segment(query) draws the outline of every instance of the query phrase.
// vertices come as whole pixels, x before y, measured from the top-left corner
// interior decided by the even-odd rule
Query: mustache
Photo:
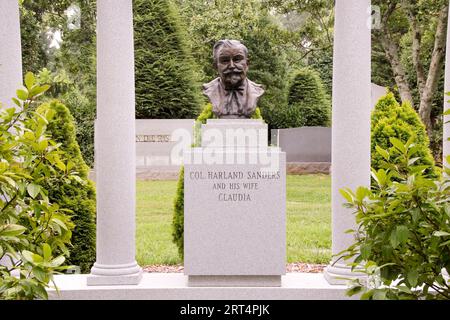
[[[232,69],[227,69],[223,71],[223,74],[227,75],[233,73],[238,74],[242,74],[243,72],[243,70],[242,69],[234,68]]]

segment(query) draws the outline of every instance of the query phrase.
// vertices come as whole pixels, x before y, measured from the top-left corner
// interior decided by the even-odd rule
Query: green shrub
[[[76,139],[76,130],[74,124],[74,120],[67,107],[57,100],[54,100],[48,103],[42,105],[36,110],[39,112],[45,112],[50,109],[54,115],[47,127],[47,131],[57,143],[61,143],[60,149],[70,158],[74,165],[74,169],[78,172],[80,179],[70,184],[53,184],[48,181],[49,197],[50,201],[57,203],[63,209],[70,210],[75,227],[72,238],[72,246],[68,263],[79,266],[82,273],[89,273],[90,269],[95,261],[95,238],[96,230],[95,225],[96,197],[95,188],[92,182],[88,178],[89,168],[85,163],[81,155],[80,149]]]
[[[275,128],[274,123],[277,120],[272,115],[287,104],[286,94],[287,76],[289,68],[285,51],[280,48],[276,43],[278,37],[284,32],[273,21],[269,13],[263,11],[256,16],[257,20],[253,26],[240,30],[235,30],[242,33],[242,42],[248,47],[250,65],[249,67],[248,78],[255,82],[263,85],[265,92],[258,102],[258,106],[269,128]],[[229,6],[233,6],[233,2],[229,2]]]
[[[28,73],[25,78],[26,88],[17,90],[17,98],[13,99],[19,109],[11,108],[7,105],[2,110],[0,106],[0,257],[5,264],[0,265],[0,299],[44,299],[48,298],[46,290],[55,273],[68,268],[60,266],[66,261],[64,256],[70,254],[67,248],[70,244],[73,226],[69,217],[59,205],[49,200],[49,184],[72,184],[80,179],[74,169],[73,163],[47,134],[47,125],[54,115],[53,110],[44,110],[32,111],[37,98],[50,87],[36,85],[33,74]]]
[[[45,84],[51,85],[51,88],[47,94],[46,102],[56,99],[61,100],[69,109],[74,118],[76,126],[76,138],[78,143],[84,160],[89,167],[94,167],[94,125],[96,114],[96,106],[95,95],[91,96],[92,90],[84,93],[80,88],[79,84],[70,79],[64,69],[52,73],[46,67],[38,73],[37,82],[42,85]]]
[[[173,242],[177,245],[179,254],[183,259],[184,253],[184,166],[182,166],[180,170],[179,177],[175,199],[174,204],[173,226],[173,230],[172,234],[173,238]]]
[[[179,254],[182,259],[184,255],[184,166],[182,166],[180,170],[176,193],[174,201],[174,213],[172,223],[172,236],[173,242],[177,245]],[[197,148],[201,144],[199,131],[202,123],[205,124],[207,120],[215,117],[212,111],[212,105],[208,103],[203,110],[199,116],[196,121],[196,125],[194,129],[194,141],[193,146]],[[260,108],[256,108],[251,118],[254,119],[262,119]]]
[[[418,115],[408,102],[406,102],[400,105],[396,100],[392,93],[389,93],[380,99],[375,107],[371,117],[371,150],[372,156],[371,165],[373,169],[377,170],[383,167],[385,161],[381,155],[376,150],[376,146],[389,150],[393,157],[400,156],[395,147],[391,147],[390,138],[395,137],[404,143],[413,137],[417,148],[417,164],[427,166],[425,173],[430,175],[436,177],[438,173],[434,166],[434,161],[429,148],[429,140],[425,128]]]
[[[362,299],[450,299],[450,282],[443,277],[441,269],[450,270],[450,226],[449,222],[450,202],[450,181],[447,175],[442,179],[431,178],[426,173],[426,167],[417,164],[420,150],[414,143],[416,135],[412,135],[405,144],[396,138],[391,138],[389,148],[385,149],[378,147],[376,152],[390,165],[385,169],[371,170],[375,183],[372,188],[360,187],[355,191],[347,189],[340,191],[347,201],[346,206],[354,210],[358,227],[354,232],[356,242],[339,255],[347,259],[355,259],[351,266],[368,274],[368,281],[355,280],[352,287],[348,291],[349,296],[360,292]]]
[[[193,59],[191,57],[180,20],[175,8],[169,1],[161,0],[134,0],[135,62],[136,104],[136,118],[159,118],[164,119],[181,118],[193,118],[197,116],[203,103],[199,83],[197,83]]]
[[[285,118],[288,124],[292,124],[304,126],[329,126],[331,114],[330,101],[327,95],[321,80],[317,72],[307,68],[296,71],[294,74],[291,81],[288,96],[288,107],[285,109],[280,109],[286,113]],[[294,116],[295,121],[289,120]],[[289,127],[287,124],[282,127]]]
[[[94,126],[96,114],[96,107],[95,98],[93,98],[94,102],[80,92],[77,88],[73,88],[62,96],[61,100],[69,109],[74,118],[76,130],[76,137],[83,159],[89,167],[94,167]]]
[[[305,120],[301,109],[293,106],[285,105],[280,107],[278,110],[274,111],[271,116],[272,122],[272,126],[277,129],[290,128],[295,128],[304,126]]]

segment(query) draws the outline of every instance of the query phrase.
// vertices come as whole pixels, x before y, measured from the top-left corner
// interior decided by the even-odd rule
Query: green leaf
[[[44,85],[42,86],[38,86],[34,88],[30,91],[30,95],[32,96],[36,96],[41,94],[47,91],[50,87],[49,85]]]
[[[368,300],[372,298],[374,294],[374,290],[372,290],[374,289],[370,290],[361,295],[360,299],[363,300]]]
[[[371,171],[371,175],[375,180],[380,187],[384,186],[386,183],[388,178],[385,170],[384,169],[380,169],[377,171],[373,170]]]
[[[408,227],[403,225],[396,227],[396,235],[398,240],[400,244],[406,243],[407,239],[408,240],[410,232]]]
[[[399,244],[400,243],[398,239],[396,229],[394,229],[391,233],[389,240],[390,239],[391,246],[395,249]]]
[[[416,157],[408,160],[408,166],[411,166],[412,165],[420,159],[421,159],[420,157]]]
[[[46,243],[44,243],[43,246],[43,256],[45,261],[49,261],[50,260],[52,251],[50,246]]]
[[[439,245],[440,247],[445,246],[450,244],[450,240],[448,240],[444,242]]]
[[[419,220],[421,216],[421,213],[419,208],[414,208],[410,210],[410,212],[412,216],[413,223],[417,223]]]
[[[24,90],[20,89],[19,88],[16,92],[17,96],[20,100],[25,101],[28,99],[28,92]]]
[[[366,196],[369,192],[367,188],[361,186],[356,189],[356,199],[361,202]]]
[[[33,262],[38,263],[39,263],[44,261],[43,257],[37,254],[33,254]]]
[[[3,176],[2,179],[3,179],[14,188],[17,188],[17,184],[16,183],[12,178],[5,176]]]
[[[41,187],[40,186],[33,183],[29,183],[31,184],[28,184],[27,189],[28,194],[34,199],[39,193],[41,189]]]
[[[360,248],[361,253],[362,257],[364,260],[368,260],[369,259],[372,247],[370,244],[362,244]]]
[[[22,105],[18,99],[16,98],[12,98],[12,100],[14,103],[15,104],[19,107],[20,107],[21,109]]]
[[[48,294],[44,287],[45,286],[39,285],[35,286],[33,288],[38,296],[42,299],[44,300],[48,300]]]
[[[54,218],[51,220],[65,230],[69,230],[68,229],[65,223],[59,219],[58,218]]]
[[[403,153],[407,152],[406,151],[406,149],[403,143],[398,139],[394,137],[390,137],[389,139],[392,145],[398,150]]]
[[[49,275],[43,270],[39,267],[34,267],[32,270],[33,275],[37,278],[40,282],[47,283],[49,279]]]
[[[339,189],[339,191],[343,197],[348,201],[346,202],[352,203],[353,201],[353,197],[350,190],[346,191],[348,190],[343,189]]]
[[[48,140],[43,140],[39,142],[37,150],[38,151],[42,152],[43,151],[48,147]]]
[[[354,286],[352,287],[346,291],[346,295],[348,296],[352,296],[359,293],[363,290],[363,287],[361,286]]]
[[[28,90],[30,90],[33,86],[35,82],[35,77],[32,72],[28,72],[25,76],[25,84]]]
[[[389,152],[384,149],[383,149],[377,145],[376,148],[375,146],[377,152],[387,161],[388,161],[390,157]]]
[[[0,229],[0,236],[9,236],[14,237],[12,236],[17,236],[24,233],[27,229],[27,228],[21,225],[13,224],[8,224],[4,226],[3,225]]]
[[[26,260],[30,262],[31,262],[35,261],[33,259],[33,253],[27,250],[23,250],[25,251],[22,251],[22,255],[25,259]]]
[[[376,300],[385,300],[386,298],[386,292],[387,294],[386,290],[377,289],[377,291],[376,289],[373,295],[373,299]]]
[[[65,259],[65,257],[63,256],[58,256],[58,257],[52,260],[51,262],[51,266],[53,267],[57,267],[64,263]]]
[[[415,287],[417,285],[418,277],[419,279],[419,274],[417,270],[413,269],[408,272],[407,277],[409,284],[413,287]]]
[[[405,285],[402,285],[398,286],[399,291],[406,293],[411,294],[411,290],[406,286]]]
[[[436,231],[432,234],[435,236],[439,237],[450,236],[450,233],[443,231]]]

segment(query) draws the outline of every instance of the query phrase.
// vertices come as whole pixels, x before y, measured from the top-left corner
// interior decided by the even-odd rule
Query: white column
[[[15,104],[12,103],[11,99],[16,96],[16,90],[22,86],[22,62],[21,45],[20,22],[18,0],[0,0],[0,86],[0,108],[6,108],[15,107]],[[9,259],[5,257],[0,260],[0,265],[10,266],[11,264]]]
[[[143,273],[135,260],[135,110],[134,75],[134,54],[132,0],[97,0],[97,101],[96,144],[97,204],[97,259],[87,280],[87,285],[103,285],[138,284]]]
[[[333,69],[332,152],[332,254],[336,254],[350,246],[354,241],[353,235],[343,233],[347,230],[355,227],[355,218],[351,210],[343,207],[344,199],[338,191],[342,188],[347,187],[354,190],[359,186],[370,186],[370,122],[371,100],[371,31],[368,25],[370,18],[370,0],[335,0],[335,19]],[[324,274],[329,283],[336,284],[346,282],[337,277],[351,277],[355,275],[341,258],[336,264],[334,257]]]
[[[445,73],[444,96],[444,106],[443,111],[447,111],[450,107],[450,103],[448,103],[450,96],[445,93],[450,92],[450,13],[449,15],[447,27],[446,53],[445,64]],[[444,116],[443,133],[443,165],[449,167],[450,165],[446,161],[446,157],[450,155],[450,141],[447,141],[447,138],[450,138],[450,123],[444,123],[450,120],[450,116]]]
[[[16,90],[22,86],[22,64],[21,45],[20,24],[18,0],[1,0],[0,3],[0,85],[0,103],[5,107],[11,107],[15,106],[10,99],[16,96]]]

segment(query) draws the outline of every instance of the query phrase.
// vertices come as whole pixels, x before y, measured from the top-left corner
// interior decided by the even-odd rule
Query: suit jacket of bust
[[[203,94],[208,97],[213,107],[213,112],[217,117],[236,116],[244,118],[250,118],[257,106],[258,98],[265,92],[261,85],[255,83],[248,79],[246,79],[241,87],[239,94],[235,94],[241,106],[240,110],[238,110],[234,107],[227,106],[228,101],[230,101],[229,96],[232,92],[232,90],[226,90],[219,77],[203,85]]]

